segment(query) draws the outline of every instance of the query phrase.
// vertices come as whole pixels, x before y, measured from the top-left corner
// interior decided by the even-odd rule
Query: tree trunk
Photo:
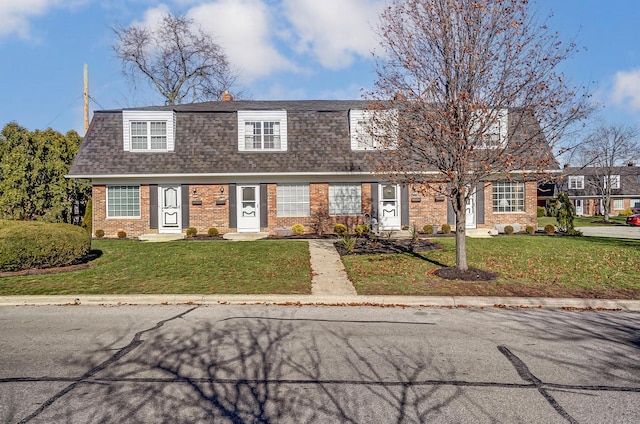
[[[466,202],[464,193],[457,193],[452,203],[456,219],[455,227],[456,247],[456,269],[463,271],[469,270],[468,269],[466,250]]]

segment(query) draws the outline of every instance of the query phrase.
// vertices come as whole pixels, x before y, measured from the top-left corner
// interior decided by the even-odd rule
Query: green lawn
[[[445,281],[431,273],[441,265],[455,266],[455,247],[453,238],[438,238],[433,240],[442,245],[444,249],[418,254],[343,256],[347,271],[359,294],[438,295],[496,295],[606,297],[630,298],[640,298],[640,241],[597,238],[533,236],[518,235],[483,239],[467,238],[468,260],[470,266],[499,273],[497,281],[477,283]]]
[[[610,216],[611,224],[606,224],[602,222],[602,216],[595,217],[591,216],[582,216],[574,218],[574,227],[587,227],[592,226],[615,225],[626,225],[626,216]],[[552,224],[557,226],[557,222],[555,218],[551,217],[537,217],[538,223],[538,227],[543,227],[548,224]]]
[[[94,240],[91,248],[101,253],[100,257],[91,262],[89,269],[52,274],[0,278],[0,295],[73,294],[176,294],[180,293],[217,294],[310,294],[311,276],[308,245],[305,241],[213,242],[184,241],[167,243],[145,243],[129,240]]]

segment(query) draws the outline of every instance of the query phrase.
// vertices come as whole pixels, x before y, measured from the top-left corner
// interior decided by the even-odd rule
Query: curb
[[[63,295],[53,296],[42,295],[28,296],[0,296],[0,306],[114,306],[137,305],[201,305],[205,306],[224,305],[271,305],[294,306],[357,306],[390,307],[478,308],[556,309],[640,312],[640,300],[553,298],[485,297],[445,296],[380,296],[290,295],[213,295],[182,294],[178,295]]]

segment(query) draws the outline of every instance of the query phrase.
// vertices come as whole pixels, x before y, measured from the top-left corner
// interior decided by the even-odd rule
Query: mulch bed
[[[441,245],[421,239],[414,241],[410,239],[372,239],[367,237],[357,238],[355,248],[349,251],[339,239],[334,243],[338,252],[342,256],[351,255],[374,254],[389,254],[422,252],[442,249]]]
[[[444,279],[451,280],[474,281],[488,281],[495,280],[498,276],[498,274],[492,272],[470,267],[465,271],[461,271],[454,267],[443,267],[445,268],[440,268],[434,271],[434,275]]]

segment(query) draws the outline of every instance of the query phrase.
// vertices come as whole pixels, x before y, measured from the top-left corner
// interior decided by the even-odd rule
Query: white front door
[[[466,228],[475,229],[476,227],[476,192],[473,192],[469,197],[466,203]]]
[[[237,188],[237,197],[238,201],[237,206],[238,213],[237,224],[237,228],[238,232],[260,232],[260,219],[259,206],[260,202],[259,191],[259,185],[239,185]]]
[[[382,230],[399,230],[401,227],[400,200],[400,186],[393,184],[380,184],[379,187],[379,214],[378,212],[379,228]]]
[[[576,199],[575,202],[575,209],[576,215],[581,216],[584,214],[583,200],[581,199]]]
[[[181,186],[179,185],[158,186],[159,193],[158,194],[160,206],[159,211],[159,232],[164,233],[177,233],[181,232]]]

